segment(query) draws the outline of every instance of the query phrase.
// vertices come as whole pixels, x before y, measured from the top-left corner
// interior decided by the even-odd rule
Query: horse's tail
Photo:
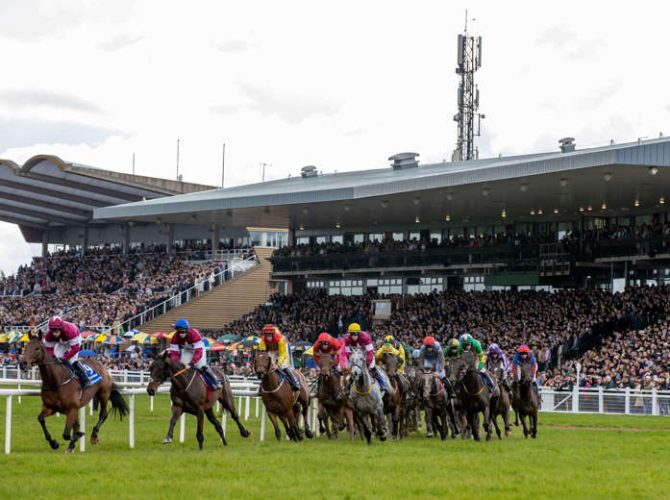
[[[110,399],[112,406],[112,411],[113,413],[118,411],[121,420],[128,414],[129,408],[118,387],[113,383],[112,390],[110,395]]]

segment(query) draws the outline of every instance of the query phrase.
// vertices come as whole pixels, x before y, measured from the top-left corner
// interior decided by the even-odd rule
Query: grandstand
[[[670,275],[670,223],[665,201],[670,185],[670,138],[578,150],[572,140],[562,140],[560,151],[519,156],[422,165],[414,152],[391,156],[391,166],[362,171],[324,174],[311,166],[286,179],[223,189],[113,173],[66,163],[54,157],[37,156],[21,167],[1,161],[0,203],[9,208],[0,219],[19,224],[27,241],[40,242],[52,253],[1,284],[0,320],[5,328],[40,322],[53,312],[63,312],[99,330],[140,328],[148,332],[167,331],[176,317],[188,317],[206,331],[254,334],[263,322],[279,323],[293,340],[312,339],[323,329],[339,334],[346,322],[356,320],[382,334],[391,333],[413,346],[428,333],[444,340],[469,330],[486,342],[498,341],[509,351],[520,341],[530,342],[555,386],[570,380],[556,368],[565,359],[588,355],[588,350],[631,329],[655,331],[665,319]],[[384,296],[394,303],[390,322],[374,321],[370,302]],[[636,371],[634,377],[665,373],[666,361]],[[642,285],[659,285],[656,292],[646,286],[637,292],[611,293]],[[57,289],[55,276],[69,286]],[[110,272],[101,277],[95,271],[102,268]]]

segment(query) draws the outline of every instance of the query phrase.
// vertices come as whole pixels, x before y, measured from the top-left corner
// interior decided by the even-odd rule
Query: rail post
[[[266,428],[266,409],[264,404],[261,411],[261,423],[259,440],[262,442],[264,441]]]
[[[656,416],[659,415],[658,399],[657,390],[656,388],[652,388],[652,415]]]
[[[598,409],[599,413],[604,413],[604,391],[602,386],[598,386]]]
[[[224,436],[226,436],[227,416],[227,414],[225,410],[223,410],[222,413],[221,425],[222,427]]]
[[[250,407],[250,396],[246,396],[246,400],[244,416],[244,420],[247,421],[249,417]]]
[[[84,434],[79,440],[79,444],[80,452],[85,452],[86,438],[85,434],[86,429],[86,405],[79,408],[79,427],[80,432],[84,433]]]
[[[129,446],[132,450],[135,445],[135,421],[134,423],[135,417],[135,393],[129,395]]]
[[[93,399],[91,399],[91,401],[89,403],[89,415],[92,416],[93,414]]]
[[[150,396],[150,412],[154,413],[154,396]]]
[[[22,403],[22,399],[20,393],[17,398],[19,404],[21,404]],[[18,383],[18,390],[21,391],[21,385],[22,384]]]
[[[184,443],[185,437],[185,413],[182,413],[181,417],[180,418],[180,432],[179,439],[180,443]]]
[[[625,391],[625,397],[624,412],[626,415],[630,414],[630,388],[626,386]]]
[[[573,392],[572,411],[574,413],[578,413],[579,411],[579,387],[577,382],[573,388]]]
[[[11,451],[11,443],[12,421],[12,396],[8,395],[6,403],[5,430],[5,454],[9,455]],[[6,376],[6,366],[4,372]]]
[[[319,430],[319,426],[317,425],[318,417],[318,401],[315,397],[313,400],[312,398],[312,430],[318,438],[320,434]]]
[[[255,418],[258,419],[259,417],[259,408],[260,398],[256,397],[255,400]]]

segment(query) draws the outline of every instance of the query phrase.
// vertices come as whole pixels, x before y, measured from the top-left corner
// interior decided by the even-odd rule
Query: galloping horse
[[[369,445],[372,444],[372,431],[375,427],[380,441],[385,441],[387,436],[386,425],[384,415],[384,407],[380,388],[378,383],[372,379],[367,367],[365,360],[365,356],[361,350],[355,349],[350,358],[350,396],[355,414],[358,422],[363,428],[363,433]]]
[[[219,401],[224,411],[228,411],[238,426],[241,435],[246,438],[250,434],[243,426],[235,409],[233,397],[229,381],[223,373],[216,369],[214,370],[224,384],[221,389],[210,391],[207,385],[195,368],[186,368],[180,363],[173,361],[165,351],[153,361],[149,368],[151,379],[147,387],[147,393],[151,396],[155,395],[159,386],[164,382],[171,380],[170,394],[172,403],[172,412],[169,428],[163,444],[172,442],[175,424],[183,412],[197,416],[198,425],[196,435],[200,449],[203,449],[203,424],[205,415],[214,426],[221,438],[223,444],[227,445],[223,430],[214,413],[213,406],[214,402]]]
[[[126,402],[104,367],[96,361],[88,360],[87,364],[97,371],[103,379],[97,384],[82,390],[78,377],[47,352],[40,335],[31,337],[21,357],[21,364],[28,367],[34,363],[38,365],[42,381],[41,393],[42,407],[38,420],[43,430],[45,438],[54,450],[59,449],[59,442],[51,436],[46,426],[45,419],[57,412],[64,414],[66,418],[63,439],[69,443],[66,453],[72,453],[78,439],[84,436],[84,432],[80,432],[79,417],[78,410],[93,400],[99,407],[99,419],[92,431],[91,438],[91,444],[99,444],[98,432],[108,416],[107,402],[111,401],[112,411],[118,411],[121,418],[127,414],[128,407]]]
[[[519,366],[521,375],[520,380],[514,384],[515,400],[515,406],[521,421],[526,439],[529,435],[533,438],[536,438],[537,432],[537,419],[540,403],[540,399],[532,379],[531,365],[524,363]],[[527,425],[526,418],[527,416],[529,420]]]
[[[433,430],[437,429],[442,440],[447,439],[447,410],[448,398],[446,390],[444,386],[434,371],[430,369],[422,369],[419,380],[419,397],[424,407],[428,437],[432,437]]]
[[[337,438],[339,430],[343,429],[345,424],[349,432],[350,438],[354,438],[355,430],[353,416],[353,410],[342,387],[341,377],[333,373],[333,367],[337,359],[337,355],[327,354],[321,354],[319,361],[318,391],[317,396],[319,404],[318,419],[329,439]],[[329,424],[329,419],[333,424],[333,431],[331,432]]]
[[[392,439],[398,439],[403,436],[400,428],[404,419],[404,397],[407,391],[405,379],[397,373],[398,358],[394,355],[385,351],[381,357],[381,363],[387,375],[393,391],[389,391],[383,396],[384,406],[384,413],[390,418],[392,426]]]
[[[286,380],[278,374],[278,370],[274,367],[270,355],[264,351],[256,352],[254,363],[254,369],[261,382],[259,392],[275,431],[276,440],[281,440],[281,433],[277,421],[278,417],[284,425],[287,435],[291,440],[300,441],[303,437],[299,424],[299,416],[302,412],[305,426],[305,436],[310,439],[314,436],[309,427],[308,413],[310,401],[309,387],[303,374],[298,371],[294,372],[300,383],[300,391],[294,391]]]
[[[511,428],[509,418],[511,403],[511,397],[508,387],[503,383],[504,379],[504,374],[501,367],[496,367],[493,372],[493,375],[497,382],[500,392],[500,396],[497,404],[493,410],[492,419],[498,438],[501,439],[501,431],[498,424],[497,416],[502,416],[504,424],[506,438],[509,437],[511,433]]]
[[[465,372],[455,388],[460,398],[463,410],[467,416],[467,420],[473,436],[475,440],[480,441],[479,418],[479,412],[483,413],[484,419],[483,425],[486,432],[486,440],[489,441],[492,435],[492,428],[491,421],[494,409],[497,405],[499,394],[499,388],[493,392],[482,380],[480,373],[476,368],[476,360],[473,353],[466,351],[456,363],[464,363]]]

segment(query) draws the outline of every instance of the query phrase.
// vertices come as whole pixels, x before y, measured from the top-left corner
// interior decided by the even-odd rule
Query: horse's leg
[[[475,441],[480,441],[479,417],[478,412],[472,410],[468,410],[469,418],[469,422],[471,429],[472,434]]]
[[[387,428],[385,416],[382,407],[377,410],[376,418],[378,425],[378,435],[379,439],[383,442],[387,439]]]
[[[538,414],[536,409],[534,409],[534,410],[531,414],[531,436],[533,439],[536,438],[537,434],[537,416]]]
[[[66,424],[64,434],[64,438],[67,432],[68,436],[71,430],[72,432],[71,438],[69,440],[69,445],[65,452],[69,454],[73,453],[76,443],[85,433],[79,431],[80,427],[78,417],[78,408],[70,408],[67,413],[66,420]]]
[[[529,434],[529,430],[526,421],[526,415],[523,413],[521,413],[520,418],[521,423],[523,427],[524,436],[527,438]]]
[[[205,410],[205,414],[216,430],[219,435],[224,446],[227,446],[227,442],[224,433],[223,429],[216,416],[214,412],[212,407]]]
[[[43,430],[45,438],[49,443],[52,449],[55,450],[59,448],[59,442],[51,436],[46,426],[45,418],[50,416],[54,414],[54,411],[50,408],[43,405],[40,413],[37,418]]]
[[[309,439],[313,439],[313,434],[310,428],[310,424],[308,415],[310,402],[309,394],[303,385],[304,399],[301,398],[302,413],[304,421],[305,429],[305,436]],[[296,416],[296,425],[299,420]]]
[[[295,434],[293,422],[285,415],[278,415],[279,420],[283,423],[287,436],[292,442],[293,440],[297,441],[297,437]]]
[[[198,411],[196,415],[197,421],[196,437],[198,442],[199,448],[201,450],[203,449],[204,437],[203,426],[204,428],[204,412],[202,408],[198,408]]]
[[[511,427],[509,417],[510,409],[509,405],[505,405],[503,411],[503,415],[502,413],[504,424],[506,437],[509,437],[511,434]]]
[[[369,420],[367,415],[366,415],[359,419],[359,420],[363,428],[363,435],[364,435],[368,445],[372,445],[372,436],[371,421],[369,425]]]
[[[440,436],[442,441],[446,440],[447,436],[448,423],[446,407],[442,407],[440,411],[440,428],[439,426]]]
[[[99,442],[98,434],[101,427],[104,423],[108,417],[108,411],[107,404],[108,400],[105,398],[99,397],[98,400],[100,408],[99,411],[99,419],[92,431],[91,437],[90,441],[92,445],[98,444]]]
[[[237,425],[241,436],[245,438],[249,437],[250,433],[244,426],[240,420],[240,418],[236,410],[232,394],[228,391],[226,391],[225,396],[222,392],[222,396],[219,400],[222,406],[223,410],[228,412]]]
[[[432,410],[428,405],[424,405],[425,418],[426,428],[426,437],[430,438],[433,437],[433,419]]]
[[[344,414],[347,421],[347,427],[350,439],[352,441],[355,437],[355,424],[354,420],[353,411],[350,407],[346,406],[343,411]]]
[[[319,400],[318,407],[317,416],[319,424],[319,432],[322,434],[326,434],[331,439],[331,433],[327,422],[329,413],[323,404]]]
[[[281,440],[281,432],[280,428],[278,424],[278,416],[275,414],[268,411],[267,415],[271,422],[273,426],[276,439],[279,441]]]
[[[496,411],[492,413],[491,419],[494,425],[497,436],[500,440],[502,435],[498,422],[498,412]]]
[[[492,427],[491,423],[492,413],[490,403],[484,405],[484,426],[486,433],[486,441],[490,441],[492,437]]]
[[[163,441],[163,444],[168,444],[172,442],[173,438],[174,428],[177,421],[183,413],[183,407],[172,404],[172,413],[171,417],[168,431],[166,436]]]

